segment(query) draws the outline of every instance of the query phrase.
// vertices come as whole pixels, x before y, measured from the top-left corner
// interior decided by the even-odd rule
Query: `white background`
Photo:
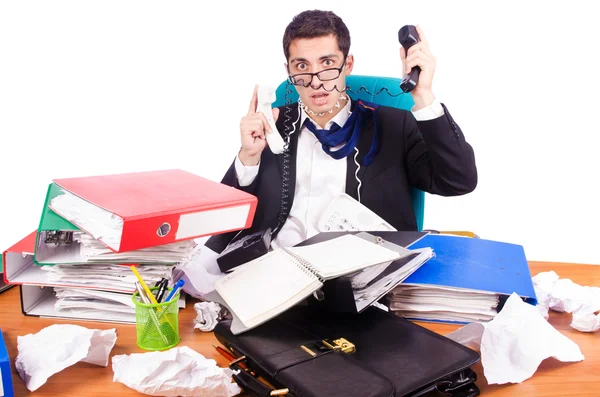
[[[333,10],[345,20],[352,34],[351,52],[356,60],[354,73],[402,77],[397,30],[405,24],[421,24],[438,61],[433,91],[448,107],[475,150],[480,182],[473,194],[451,198],[427,196],[425,227],[440,230],[472,230],[482,237],[523,244],[529,259],[600,264],[598,182],[598,92],[600,88],[598,45],[600,25],[592,2],[502,1],[497,3],[456,1],[352,1],[244,2],[235,7],[231,1],[4,1],[0,3],[0,129],[1,165],[0,249],[5,249],[37,228],[48,183],[57,178],[172,168],[181,168],[219,181],[239,149],[239,119],[246,113],[254,83],[277,86],[285,77],[282,33],[295,13],[314,8]]]

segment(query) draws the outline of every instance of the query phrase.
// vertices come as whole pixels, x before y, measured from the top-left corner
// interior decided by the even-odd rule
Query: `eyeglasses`
[[[289,76],[289,80],[293,85],[308,87],[312,82],[314,75],[318,77],[320,81],[329,81],[337,79],[340,75],[342,70],[345,66],[346,58],[344,58],[344,62],[342,64],[339,68],[333,68],[325,69],[321,71],[314,73],[301,73]],[[289,66],[288,69],[289,72]]]

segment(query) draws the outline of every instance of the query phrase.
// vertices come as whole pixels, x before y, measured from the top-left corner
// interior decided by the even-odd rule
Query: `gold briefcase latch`
[[[327,347],[334,350],[340,350],[345,353],[355,353],[356,349],[355,345],[346,339],[345,338],[333,339],[335,340],[326,339],[321,342]]]

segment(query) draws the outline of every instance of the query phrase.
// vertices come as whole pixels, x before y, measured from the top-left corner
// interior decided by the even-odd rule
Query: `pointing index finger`
[[[258,86],[256,85],[255,85],[251,101],[250,102],[250,103],[248,111],[248,115],[255,113],[256,113],[257,105],[258,104],[257,93]]]

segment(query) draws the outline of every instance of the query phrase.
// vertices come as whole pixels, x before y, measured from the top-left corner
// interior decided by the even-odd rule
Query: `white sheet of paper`
[[[114,374],[113,381],[120,382],[141,393],[154,396],[168,396],[229,397],[240,394],[241,390],[237,384],[232,381],[232,377],[235,372],[231,369],[218,367],[215,360],[209,359],[186,346],[182,346],[163,351],[140,353],[113,356],[112,363]]]
[[[489,384],[521,383],[533,375],[542,361],[551,357],[563,362],[571,362],[582,361],[584,357],[578,345],[555,329],[543,316],[536,307],[524,302],[518,295],[513,293],[509,298],[500,312],[496,315],[494,319],[486,323],[471,323],[445,336],[467,346],[479,347],[484,374]]]
[[[115,328],[105,330],[91,329],[76,325],[68,324],[54,324],[43,329],[37,333],[18,337],[18,352],[15,363],[17,371],[30,391],[35,391],[45,383],[50,376],[81,361],[100,366],[107,366],[109,355],[116,342],[117,337]]]
[[[183,263],[176,266],[185,274],[181,277],[186,281],[182,288],[185,292],[194,297],[199,299],[203,299],[209,293],[214,290],[214,282],[226,275],[220,271],[216,260],[219,255],[203,244],[209,237],[201,238],[195,240],[199,246],[189,262]]]

